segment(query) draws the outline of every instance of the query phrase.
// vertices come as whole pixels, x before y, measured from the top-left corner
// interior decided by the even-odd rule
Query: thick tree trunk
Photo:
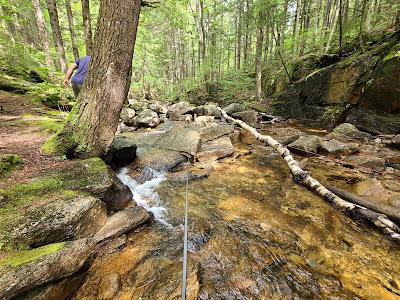
[[[53,0],[46,0],[46,2],[50,18],[50,21],[53,33],[54,40],[59,60],[60,68],[62,73],[66,73],[67,69],[67,66],[65,52],[63,42],[62,35],[59,23],[58,13],[57,11],[56,2]]]
[[[93,48],[93,42],[91,25],[90,6],[89,0],[82,0],[82,10],[83,24],[85,40],[86,50],[86,55],[91,55]]]
[[[111,143],[117,128],[121,110],[129,90],[132,68],[132,62],[141,5],[141,0],[101,0],[96,36],[96,43],[93,49],[91,65],[85,82],[85,86],[80,95],[79,107],[75,108],[69,121],[64,128],[63,132],[57,136],[60,147],[57,149],[65,152],[70,157],[91,157],[104,155]]]
[[[242,121],[235,119],[227,115],[225,111],[219,109],[225,119],[238,125],[256,137],[259,141],[267,143],[271,147],[285,160],[296,182],[302,184],[318,195],[320,196],[330,203],[346,211],[351,215],[364,219],[370,222],[387,234],[398,243],[400,243],[400,228],[393,222],[384,215],[373,211],[362,206],[356,205],[341,198],[331,192],[318,181],[312,177],[309,173],[302,170],[299,163],[293,158],[289,150],[271,137],[267,135],[262,135],[257,132],[255,128],[251,127]]]
[[[76,61],[79,57],[79,54],[78,49],[76,43],[76,37],[73,19],[73,14],[72,12],[70,0],[65,0],[65,2],[67,14],[69,29],[71,38],[71,42],[73,51],[73,54]]]
[[[34,9],[36,17],[37,24],[39,32],[39,39],[41,42],[42,48],[44,52],[45,56],[46,64],[49,68],[53,68],[53,64],[51,56],[49,43],[49,39],[45,23],[45,20],[40,5],[40,1],[38,0],[32,0],[32,2]]]

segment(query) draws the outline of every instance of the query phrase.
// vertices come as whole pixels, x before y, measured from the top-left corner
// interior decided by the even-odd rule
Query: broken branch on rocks
[[[218,108],[225,119],[239,126],[253,135],[260,141],[266,143],[276,151],[286,162],[296,182],[302,184],[332,204],[346,211],[351,215],[370,222],[380,229],[397,242],[400,243],[400,227],[392,221],[385,215],[381,213],[378,213],[360,205],[345,200],[330,191],[317,180],[312,177],[309,172],[304,171],[301,167],[298,161],[294,159],[289,150],[270,136],[266,135],[262,135],[254,128],[248,125],[244,122],[230,117],[225,111],[220,108]]]

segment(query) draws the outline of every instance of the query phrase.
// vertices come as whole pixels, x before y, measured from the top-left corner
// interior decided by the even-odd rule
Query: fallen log
[[[370,201],[352,193],[334,186],[326,185],[326,188],[338,196],[346,200],[370,209],[376,212],[386,215],[389,219],[398,224],[400,224],[400,209],[386,205],[382,204],[378,204]]]
[[[378,213],[360,205],[347,201],[339,197],[330,191],[319,182],[311,176],[309,172],[304,171],[293,157],[288,149],[282,145],[270,136],[266,135],[262,135],[254,128],[248,125],[244,122],[230,117],[225,111],[220,108],[218,108],[224,118],[229,121],[241,127],[256,137],[259,141],[267,143],[271,147],[285,160],[296,182],[302,184],[332,204],[346,211],[351,215],[365,220],[373,224],[384,232],[397,242],[400,243],[400,227],[392,221],[384,214]]]

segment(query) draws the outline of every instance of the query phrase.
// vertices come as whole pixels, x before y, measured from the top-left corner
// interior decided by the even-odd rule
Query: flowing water
[[[400,299],[400,248],[366,224],[358,223],[343,214],[303,187],[292,183],[285,164],[279,156],[254,154],[235,160],[227,160],[218,164],[215,170],[208,178],[189,183],[189,236],[190,242],[188,288],[188,299]],[[133,190],[136,202],[154,213],[157,220],[145,230],[129,235],[127,243],[121,251],[96,258],[88,273],[86,281],[74,299],[180,299],[183,229],[185,184],[169,181],[161,174],[150,175],[150,180],[142,184],[132,180],[124,169],[118,176]],[[315,162],[311,159],[306,167],[321,181],[332,180],[339,186],[358,180],[356,172]]]

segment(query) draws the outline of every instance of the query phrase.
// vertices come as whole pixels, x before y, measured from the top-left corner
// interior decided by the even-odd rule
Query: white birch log
[[[298,161],[295,160],[288,149],[282,145],[270,136],[258,133],[256,129],[248,125],[243,121],[230,117],[225,111],[220,108],[218,108],[225,119],[239,126],[249,132],[257,138],[257,140],[267,143],[271,147],[285,160],[296,182],[302,184],[332,204],[346,211],[353,216],[361,218],[370,222],[376,226],[400,244],[400,229],[398,225],[393,222],[385,215],[371,210],[343,199],[331,192],[326,188],[317,180],[312,177],[309,172],[304,171],[300,166]]]

